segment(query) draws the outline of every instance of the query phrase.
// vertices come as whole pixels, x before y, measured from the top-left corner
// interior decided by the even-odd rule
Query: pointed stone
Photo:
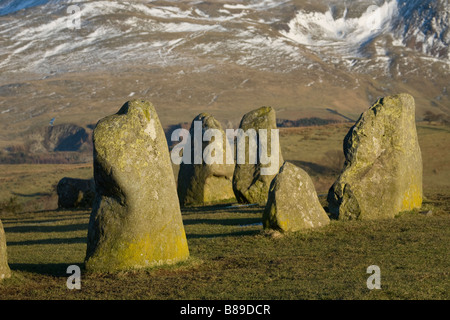
[[[107,272],[174,263],[188,258],[189,253],[177,195],[175,182],[166,139],[155,109],[150,102],[134,100],[124,104],[117,114],[106,117],[99,121],[93,133],[94,151],[94,176],[96,187],[96,195],[89,223],[86,259],[86,269]]]

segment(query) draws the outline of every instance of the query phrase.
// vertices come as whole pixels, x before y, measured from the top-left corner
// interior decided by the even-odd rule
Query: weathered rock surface
[[[270,229],[279,230],[285,232],[294,232],[327,225],[330,221],[329,217],[320,203],[313,183],[310,177],[305,171],[291,163],[285,162],[271,184],[266,205],[263,216],[263,225],[265,229]]]
[[[262,174],[262,169],[271,167],[271,164],[262,164],[258,155],[258,160],[256,164],[250,163],[249,150],[249,142],[245,142],[245,163],[236,163],[233,179],[233,188],[236,198],[239,203],[254,203],[265,204],[267,200],[270,183],[277,173],[283,163],[283,159],[280,146],[274,150],[271,149],[271,129],[277,129],[276,122],[276,114],[274,109],[270,107],[261,107],[261,108],[251,111],[243,116],[240,125],[240,129],[247,133],[249,129],[255,129],[257,136],[256,142],[261,140],[259,129],[265,129],[267,133],[268,150],[271,150],[271,154],[275,156],[278,151],[278,161],[275,169],[272,174]],[[257,155],[260,150],[258,142],[257,147]],[[238,152],[240,151],[238,146]]]
[[[8,264],[7,257],[7,252],[6,239],[3,227],[1,220],[0,221],[0,281],[5,278],[9,278],[11,276],[11,272]]]
[[[58,202],[58,208],[91,208],[95,195],[95,184],[94,179],[81,179],[64,177],[59,181],[57,186]]]
[[[202,124],[202,133],[210,129],[217,130],[220,134],[221,140],[216,141],[214,136],[210,141],[202,141],[201,154],[209,154],[207,147],[211,147],[211,153],[218,152],[222,154],[219,161],[208,161],[208,158],[202,157],[202,164],[194,164],[194,144],[192,140],[191,145],[191,164],[181,163],[178,178],[178,194],[181,206],[198,205],[213,204],[236,201],[232,186],[232,180],[235,166],[234,163],[227,164],[226,157],[226,149],[230,147],[227,140],[226,135],[220,124],[212,115],[205,113],[201,113],[193,119],[190,131],[191,138],[194,138],[194,123],[197,121]]]
[[[344,219],[366,219],[389,218],[393,217],[399,212],[420,207],[422,202],[422,163],[421,152],[418,141],[415,123],[415,105],[413,97],[407,94],[401,94],[380,99],[373,106],[363,113],[358,121],[349,131],[344,140],[344,152],[346,160],[343,171],[328,193],[329,210],[333,218]]]
[[[124,104],[118,113],[104,118],[98,122],[93,134],[94,150],[94,176],[96,184],[96,195],[89,223],[86,262],[86,269],[105,272],[174,263],[188,258],[189,253],[166,139],[155,109],[150,102],[134,100]]]

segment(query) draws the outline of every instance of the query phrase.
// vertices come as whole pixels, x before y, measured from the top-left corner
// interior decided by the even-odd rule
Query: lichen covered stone
[[[7,255],[7,250],[6,239],[3,227],[1,220],[0,221],[0,282],[2,279],[9,278],[11,275],[11,271],[8,264]]]
[[[64,177],[59,181],[57,185],[58,203],[58,208],[62,209],[79,208],[91,208],[95,195],[95,184],[94,179],[83,179]]]
[[[346,161],[342,172],[331,188],[328,195],[329,211],[333,218],[345,220],[354,219],[368,219],[391,218],[400,212],[421,207],[422,201],[422,158],[415,125],[415,105],[413,97],[408,94],[400,94],[379,99],[373,106],[363,113],[357,122],[349,131],[344,140],[344,152]]]
[[[233,188],[236,198],[239,203],[257,203],[265,206],[267,200],[270,183],[277,173],[283,163],[283,159],[280,146],[278,141],[278,148],[271,150],[272,138],[271,130],[277,129],[276,122],[276,114],[274,109],[270,107],[261,107],[244,115],[241,121],[239,129],[246,133],[250,130],[255,130],[256,134],[258,161],[255,163],[251,163],[249,153],[250,144],[247,138],[245,145],[245,163],[239,163],[237,160],[233,177]],[[262,174],[262,169],[273,166],[273,164],[262,164],[259,157],[260,149],[260,129],[266,130],[267,134],[267,146],[268,154],[273,155],[278,155],[276,163],[276,167],[272,174]],[[237,148],[237,154],[241,151]]]
[[[201,124],[201,133],[208,131],[217,133],[217,137],[213,136],[210,140],[202,138],[201,148],[199,150],[202,156],[201,163],[194,163],[195,143],[192,141],[189,147],[191,155],[190,163],[181,163],[178,178],[178,194],[181,206],[202,205],[232,202],[236,201],[232,187],[232,179],[235,166],[233,162],[227,163],[226,156],[227,148],[230,148],[225,133],[220,124],[212,115],[205,113],[201,113],[193,119],[190,131],[191,140],[195,137],[194,130],[194,123]],[[210,153],[214,156],[217,151],[218,161],[215,161],[208,156]],[[215,140],[216,138],[221,140]]]
[[[286,232],[295,232],[324,226],[330,223],[330,219],[320,203],[313,183],[310,177],[305,171],[291,163],[285,162],[271,184],[263,216],[263,225],[264,229],[271,229]]]
[[[94,152],[94,176],[96,187],[96,195],[89,223],[86,259],[86,269],[96,271],[112,271],[147,267],[164,264],[170,264],[187,259],[189,254],[168,148],[165,135],[156,112],[152,104],[146,101],[135,100],[125,103],[117,114],[108,116],[98,122],[93,134]]]

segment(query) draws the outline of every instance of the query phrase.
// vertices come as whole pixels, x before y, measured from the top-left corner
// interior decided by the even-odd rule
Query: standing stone
[[[211,138],[211,141],[202,141],[200,150],[202,155],[201,164],[194,164],[195,143],[191,141],[191,164],[181,163],[178,178],[178,194],[181,206],[213,204],[218,203],[231,202],[236,200],[234,194],[232,186],[232,180],[234,169],[234,163],[227,164],[226,157],[226,150],[230,147],[227,140],[226,135],[220,124],[212,115],[205,113],[200,113],[193,121],[190,130],[191,140],[195,137],[194,130],[194,123],[201,124],[201,129],[202,135],[208,130],[219,134]],[[209,155],[215,156],[215,151],[220,161],[213,161]],[[216,138],[221,140],[215,140]]]
[[[92,207],[92,203],[94,199],[95,195],[95,184],[94,179],[81,179],[64,177],[59,181],[57,186],[58,202],[58,208],[64,209],[65,208],[88,208]]]
[[[257,142],[257,147],[258,161],[254,164],[250,163],[249,150],[249,142],[246,140],[245,149],[245,163],[240,164],[238,160],[236,164],[233,179],[233,188],[236,198],[239,203],[256,203],[265,205],[267,200],[270,184],[273,178],[275,177],[283,163],[283,159],[280,146],[278,140],[278,162],[273,174],[262,174],[262,169],[270,167],[270,164],[262,164],[259,156],[260,146]],[[276,114],[274,109],[270,107],[262,107],[248,113],[243,116],[239,128],[248,134],[248,129],[255,129],[257,137],[256,142],[261,140],[260,129],[266,130],[267,134],[268,151],[271,149],[271,130],[277,129],[276,122]],[[238,156],[240,151],[238,146],[237,150]],[[272,149],[271,154],[275,155],[274,151]]]
[[[291,163],[285,162],[280,169],[279,173],[272,181],[268,195],[268,199],[263,216],[263,225],[265,229],[269,229],[280,230],[284,232],[292,232],[314,228],[326,225],[331,221],[319,201],[314,185],[310,177],[305,171]]]
[[[0,281],[5,278],[9,278],[11,276],[11,272],[7,261],[7,252],[6,239],[3,227],[1,220],[0,221]]]
[[[134,100],[124,104],[118,113],[102,119],[98,122],[93,134],[94,152],[94,177],[96,185],[96,195],[89,223],[86,259],[86,269],[106,272],[174,263],[188,258],[189,253],[176,190],[176,186],[165,136],[155,109],[150,102]]]
[[[407,94],[402,94],[383,98],[377,101],[373,106],[363,113],[358,121],[349,131],[344,140],[344,152],[346,160],[343,171],[331,188],[328,195],[329,210],[333,218],[346,220],[351,219],[365,219],[392,218],[399,212],[421,207],[422,201],[422,163],[421,152],[418,141],[415,123],[415,106],[413,97]]]

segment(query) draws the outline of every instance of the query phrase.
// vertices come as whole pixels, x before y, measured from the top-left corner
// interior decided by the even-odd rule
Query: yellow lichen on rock
[[[422,202],[422,158],[415,125],[415,107],[413,97],[407,94],[400,94],[380,99],[368,110],[362,114],[360,118],[349,131],[344,140],[344,152],[346,159],[343,171],[331,188],[328,195],[329,210],[332,217],[340,219],[373,219],[394,217],[398,213],[402,211],[420,207]]]
[[[86,254],[86,269],[96,271],[114,271],[147,267],[157,264],[167,264],[188,259],[189,252],[176,191],[176,186],[165,135],[154,108],[150,102],[135,100],[126,103],[118,112],[99,121],[94,131],[94,176],[96,184],[96,194],[88,230],[88,242]]]

